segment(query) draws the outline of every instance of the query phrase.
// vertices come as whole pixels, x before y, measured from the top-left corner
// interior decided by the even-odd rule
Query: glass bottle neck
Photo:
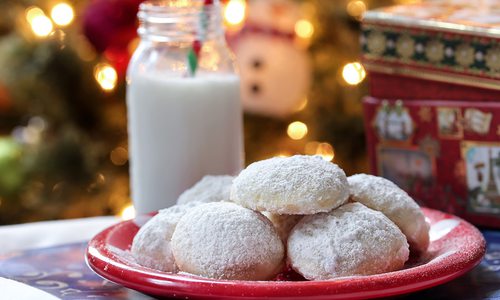
[[[142,40],[157,42],[186,42],[215,40],[224,38],[224,32],[222,24],[222,16],[220,3],[218,0],[214,0],[212,4],[207,5],[204,0],[162,0],[160,1],[146,1],[140,5],[138,16],[139,20],[139,27],[138,32]]]

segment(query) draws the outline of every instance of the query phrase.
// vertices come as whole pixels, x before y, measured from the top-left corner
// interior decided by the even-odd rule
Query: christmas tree
[[[118,214],[129,202],[125,89],[125,74],[127,63],[138,42],[136,34],[136,16],[140,0],[85,0],[58,2],[43,0],[3,0],[0,4],[4,16],[0,20],[0,224],[59,218],[81,217],[106,214]],[[245,136],[246,164],[276,155],[316,154],[341,165],[348,174],[366,170],[361,101],[361,97],[366,94],[365,72],[359,61],[359,21],[367,8],[390,4],[390,1],[312,1],[270,0],[269,9],[274,9],[272,2],[291,2],[301,14],[288,36],[286,32],[281,36],[293,39],[291,46],[305,52],[311,69],[300,70],[310,75],[308,87],[297,106],[293,110],[278,116],[250,110],[245,115]],[[225,17],[229,40],[242,34],[245,27],[245,17],[252,14],[252,0],[225,0]],[[252,93],[261,94],[260,86],[251,86]],[[260,68],[257,60],[253,68]]]

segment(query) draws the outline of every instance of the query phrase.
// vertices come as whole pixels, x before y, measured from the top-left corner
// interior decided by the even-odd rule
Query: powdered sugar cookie
[[[312,280],[327,280],[340,277],[377,274],[397,270],[402,268],[409,255],[408,244],[405,237],[398,227],[384,215],[359,203],[350,203],[328,213],[322,213],[314,215],[306,216],[293,228],[288,239],[287,247],[289,263],[295,270],[306,278]]]
[[[234,179],[231,191],[231,200],[245,207],[260,211],[266,211],[277,214],[313,214],[319,212],[327,212],[345,203],[349,196],[349,188],[344,171],[335,164],[326,161],[317,156],[296,155],[291,157],[277,157],[252,163]]]
[[[184,204],[193,201],[201,202],[205,203],[214,202],[225,201],[229,201],[230,193],[232,182],[234,177],[227,175],[220,175],[216,176],[210,175],[205,176],[193,186],[182,193],[177,200],[177,204]]]
[[[202,204],[199,202],[191,202],[183,205],[175,205],[169,208],[161,210],[139,229],[133,240],[131,248],[131,252],[137,263],[143,266],[166,272],[176,272],[177,268],[172,253],[170,242],[175,228],[179,220],[187,211],[196,206]]]
[[[172,238],[172,251],[179,269],[184,272],[211,278],[241,280],[264,280],[269,279],[276,275],[281,269],[284,257],[284,246],[270,221],[259,213],[242,207],[233,203],[223,202],[214,202],[200,205],[184,215],[178,223]]]
[[[426,250],[429,244],[429,224],[425,221],[425,217],[417,203],[404,191],[392,182],[384,178],[365,174],[359,174],[348,177],[351,191],[351,199],[383,213],[397,225],[406,236],[412,249],[422,252]]]
[[[283,242],[287,242],[286,241],[291,230],[300,220],[304,215],[283,215],[275,214],[267,212],[262,212],[262,214],[268,218],[273,224],[276,230]]]

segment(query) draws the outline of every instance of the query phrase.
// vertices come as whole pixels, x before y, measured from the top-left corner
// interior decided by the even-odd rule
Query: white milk
[[[211,77],[177,78],[150,75],[133,75],[127,91],[129,143],[132,199],[138,213],[146,213],[173,205],[180,194],[207,174],[237,174],[243,165],[242,116],[240,100],[239,78],[234,75],[210,75]]]

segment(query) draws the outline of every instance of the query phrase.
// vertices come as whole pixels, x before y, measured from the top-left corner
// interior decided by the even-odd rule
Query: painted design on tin
[[[465,130],[482,135],[488,134],[490,130],[491,123],[493,115],[490,111],[490,113],[484,112],[478,109],[474,108],[469,108],[465,110],[464,117]]]
[[[437,107],[437,120],[438,134],[440,138],[451,139],[459,139],[463,138],[463,120],[462,116],[461,109],[456,107]]]
[[[435,157],[430,153],[417,146],[385,145],[380,145],[377,147],[378,167],[378,175],[387,178],[395,183],[404,190],[409,191],[414,190],[415,186],[429,186],[435,181],[436,173]]]
[[[373,121],[373,125],[380,140],[386,141],[403,142],[409,142],[413,135],[415,128],[414,122],[409,112],[408,108],[404,107],[402,100],[396,100],[392,106],[387,100],[384,100],[378,110]]]
[[[500,213],[500,143],[475,142],[469,141],[465,141],[461,143],[463,157],[465,162],[466,180],[468,198],[467,209],[472,212],[481,213],[497,214]]]

